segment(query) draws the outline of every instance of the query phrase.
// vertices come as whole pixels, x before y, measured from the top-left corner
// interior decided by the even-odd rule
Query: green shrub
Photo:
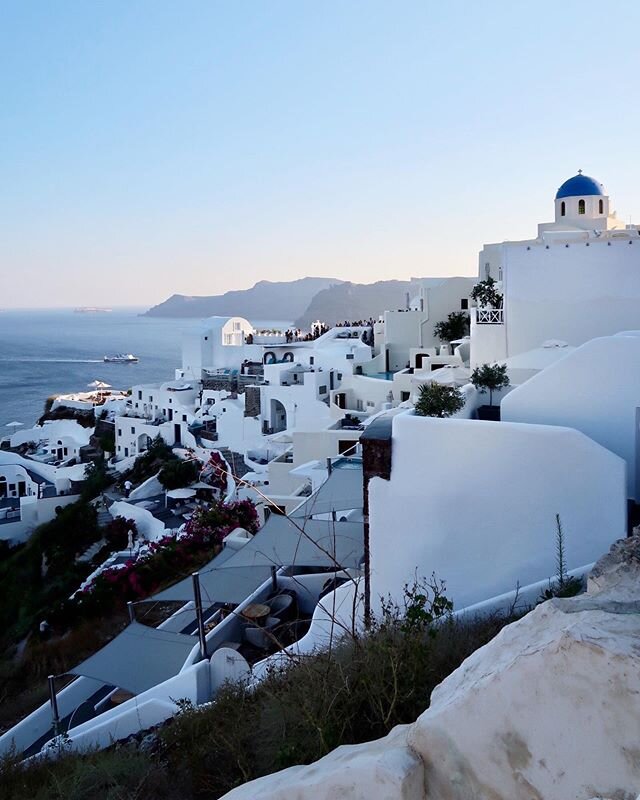
[[[133,485],[138,485],[157,474],[169,462],[177,461],[179,459],[173,452],[159,434],[152,441],[147,451],[136,459],[132,468],[125,472],[122,476],[121,484],[130,479]]]
[[[84,503],[88,503],[99,495],[113,482],[109,477],[106,472],[105,466],[103,461],[95,462],[93,461],[86,464],[84,481],[82,485],[81,494],[81,499]]]
[[[190,461],[179,459],[169,461],[160,471],[159,476],[160,482],[164,488],[170,490],[185,487],[197,480],[199,472],[197,463],[194,461]]]
[[[497,309],[502,308],[503,304],[503,294],[496,288],[497,282],[489,275],[485,280],[481,281],[474,286],[470,297],[482,307]]]
[[[489,404],[493,405],[492,398],[493,392],[509,386],[509,380],[506,364],[484,364],[480,367],[476,367],[473,371],[470,380],[473,385],[483,394],[488,390],[490,395]]]
[[[434,327],[434,335],[444,342],[451,342],[462,338],[468,334],[469,330],[469,316],[464,312],[453,312],[448,315],[447,320],[436,323]]]
[[[446,418],[460,411],[464,406],[465,402],[462,392],[458,388],[444,385],[434,382],[421,385],[418,399],[415,404],[415,411],[416,415],[442,418]]]
[[[70,754],[34,762],[26,768],[13,757],[5,757],[0,763],[0,779],[3,800],[91,800],[148,800],[177,800],[184,797],[182,787],[176,785],[166,768],[152,760],[147,754],[126,748],[121,748],[109,751],[93,753],[87,756],[80,757]]]

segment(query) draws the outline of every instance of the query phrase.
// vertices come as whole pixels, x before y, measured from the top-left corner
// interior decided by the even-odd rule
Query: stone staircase
[[[251,470],[246,464],[242,455],[236,452],[232,451],[227,447],[216,448],[229,465],[232,473],[236,477],[242,477]]]
[[[106,527],[113,519],[113,518],[109,511],[105,510],[100,510],[97,515],[97,523],[100,528]]]
[[[93,558],[107,543],[106,539],[103,538],[93,544],[84,552],[76,558],[76,561],[82,563],[91,561]]]

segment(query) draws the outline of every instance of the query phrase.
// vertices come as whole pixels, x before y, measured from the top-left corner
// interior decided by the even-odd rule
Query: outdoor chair
[[[277,617],[283,621],[287,621],[292,617],[295,610],[294,605],[294,599],[291,595],[285,594],[280,594],[268,601],[268,602],[272,615]]]
[[[274,642],[273,633],[274,629],[280,624],[280,619],[271,616],[267,618],[264,627],[251,625],[246,627],[244,631],[243,637],[246,642],[254,647],[263,650],[268,650]]]

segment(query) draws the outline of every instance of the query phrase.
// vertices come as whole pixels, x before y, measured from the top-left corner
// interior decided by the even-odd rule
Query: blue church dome
[[[593,178],[580,173],[564,182],[558,189],[555,200],[570,197],[582,196],[605,195],[605,190],[602,184],[597,181]]]

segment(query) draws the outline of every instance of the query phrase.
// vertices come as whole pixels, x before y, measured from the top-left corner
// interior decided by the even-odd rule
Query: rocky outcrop
[[[387,280],[369,284],[356,284],[347,282],[324,289],[316,294],[303,314],[296,319],[295,325],[302,329],[308,329],[314,320],[320,320],[331,326],[337,322],[365,320],[371,317],[376,319],[388,309],[406,309],[408,293],[411,297],[417,290],[412,281]]]
[[[308,277],[288,282],[259,281],[251,289],[230,291],[222,295],[206,296],[187,296],[176,294],[148,310],[145,315],[157,317],[197,317],[202,318],[215,315],[230,316],[243,316],[251,320],[293,320],[305,311],[317,293],[342,282],[338,279],[314,277]]]
[[[502,631],[495,639],[472,655],[433,692],[429,709],[412,725],[394,729],[385,739],[353,747],[342,747],[310,766],[296,767],[239,787],[226,796],[229,800],[294,798],[319,800],[343,798],[403,798],[410,800],[583,800],[594,798],[636,800],[640,790],[640,536],[616,543],[592,571],[586,593],[574,598],[550,600]]]
[[[407,745],[408,726],[399,726],[383,739],[363,745],[341,746],[316,763],[309,766],[298,766],[251,782],[233,790],[224,797],[230,800],[301,800],[337,800],[342,797],[351,800],[412,800],[424,797],[424,773],[422,761]]]

